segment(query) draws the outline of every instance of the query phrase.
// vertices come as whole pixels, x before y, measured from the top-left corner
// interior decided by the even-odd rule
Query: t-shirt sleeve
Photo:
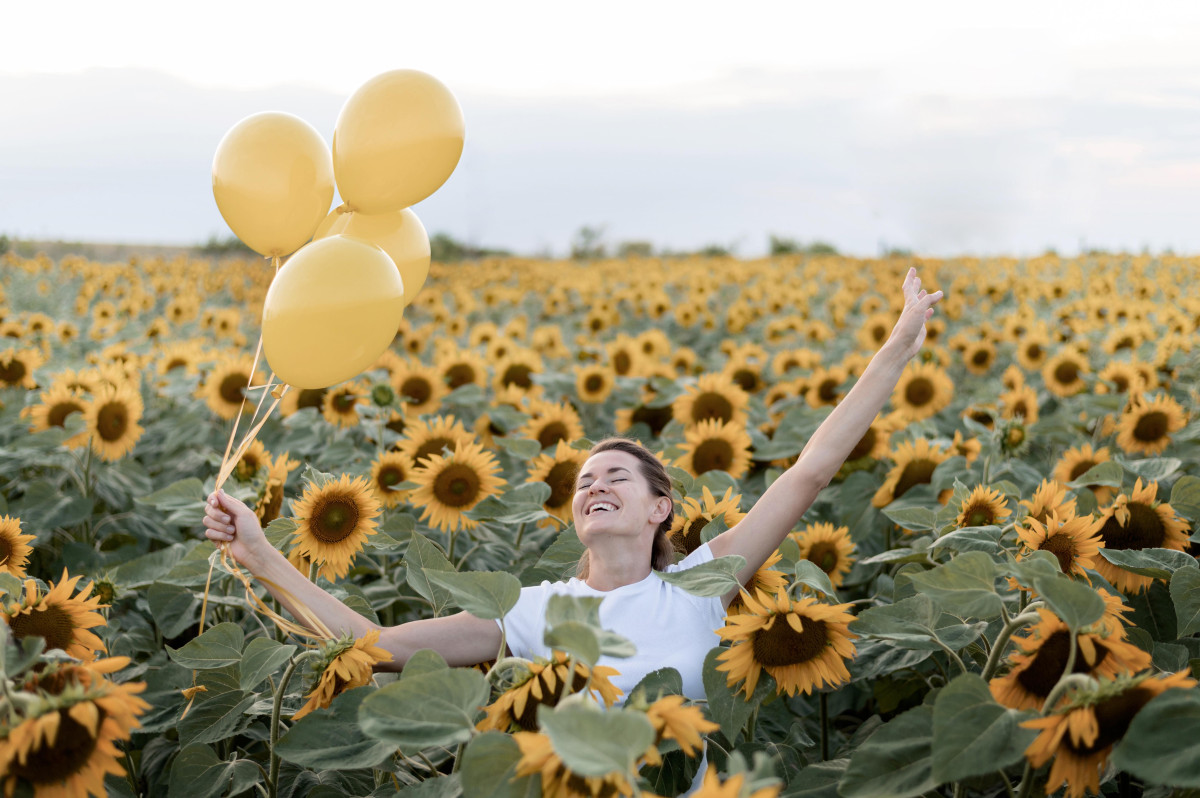
[[[714,559],[709,543],[705,542],[698,547],[692,552],[678,562],[668,566],[665,570],[668,572],[681,571],[703,563],[708,562]]]
[[[551,585],[550,581],[544,581],[538,585],[523,587],[516,605],[504,617],[504,622],[496,621],[506,635],[506,645],[513,655],[529,659],[545,650],[544,641],[545,612]]]
[[[715,629],[725,625],[725,610],[720,597],[702,597],[686,594],[688,598],[700,609],[711,628]],[[667,572],[686,570],[697,565],[711,561],[715,559],[707,541],[680,561],[667,567]]]

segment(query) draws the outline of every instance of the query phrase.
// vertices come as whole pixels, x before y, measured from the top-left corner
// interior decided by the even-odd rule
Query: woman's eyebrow
[[[617,471],[624,471],[628,472],[630,470],[624,467],[616,466],[618,467],[612,467],[607,470],[607,473],[611,474]],[[589,478],[595,476],[590,472],[578,475],[577,479],[580,480],[585,478]]]

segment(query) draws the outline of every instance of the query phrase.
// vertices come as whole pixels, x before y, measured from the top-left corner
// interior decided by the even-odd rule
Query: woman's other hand
[[[893,329],[885,346],[895,349],[906,362],[918,353],[926,337],[925,323],[934,313],[933,306],[943,298],[943,292],[939,290],[930,294],[921,288],[921,282],[915,268],[910,268],[905,277],[902,288],[905,301],[904,308],[900,318]]]
[[[205,505],[205,516],[203,521],[208,539],[218,544],[228,543],[230,553],[238,563],[246,567],[254,574],[261,572],[271,554],[275,553],[274,547],[269,543],[255,514],[247,505],[222,491],[217,491],[209,495]]]

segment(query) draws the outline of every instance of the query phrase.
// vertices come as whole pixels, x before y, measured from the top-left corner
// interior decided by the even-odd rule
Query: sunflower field
[[[596,605],[581,598],[551,605],[546,631],[555,658],[532,662],[508,657],[457,669],[431,651],[418,652],[399,675],[372,672],[388,655],[373,631],[356,640],[272,623],[280,605],[204,538],[201,519],[235,423],[249,429],[266,381],[253,359],[270,266],[254,260],[23,258],[6,254],[0,273],[0,775],[7,796],[404,796],[413,798],[680,795],[706,755],[705,798],[1104,795],[1184,795],[1200,789],[1200,579],[1194,532],[1200,516],[1199,258],[1107,255],[1024,259],[645,258],[570,263],[511,258],[433,267],[386,353],[357,379],[327,389],[286,391],[223,487],[255,510],[270,538],[299,570],[380,627],[460,611],[502,619],[523,586],[568,577],[583,550],[570,519],[574,477],[592,442],[616,433],[640,440],[667,465],[678,497],[673,543],[682,555],[734,524],[790,464],[885,339],[902,308],[901,277],[915,264],[926,287],[946,291],[921,352],[833,482],[732,607],[704,666],[707,702],[686,701],[677,671],[654,671],[626,696],[610,681],[629,642],[599,627]],[[702,596],[727,592],[732,572],[722,560],[670,577]]]

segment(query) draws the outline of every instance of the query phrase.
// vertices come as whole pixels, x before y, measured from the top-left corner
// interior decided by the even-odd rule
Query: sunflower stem
[[[962,660],[955,651],[935,637],[933,638],[947,655],[958,665],[960,672],[964,674],[968,672],[968,670]]]
[[[1031,763],[1027,760],[1025,766],[1017,795],[1017,798],[1029,798],[1032,791],[1033,783],[1033,771]]]
[[[278,792],[278,780],[280,765],[280,759],[276,753],[276,746],[278,739],[282,702],[291,678],[298,664],[320,654],[319,650],[308,650],[291,659],[274,694],[269,740],[270,752],[270,770],[268,780],[269,789],[268,798],[277,798]]]
[[[820,736],[821,761],[829,761],[828,708],[828,694],[820,691],[819,696]]]
[[[991,678],[998,667],[1004,651],[1011,636],[1020,628],[1030,623],[1038,621],[1037,613],[1023,613],[1007,621],[997,637],[981,675],[985,681]]]
[[[134,765],[128,747],[128,741],[121,744],[125,762],[126,777],[134,796],[140,796],[143,794],[139,786],[135,771]]]

